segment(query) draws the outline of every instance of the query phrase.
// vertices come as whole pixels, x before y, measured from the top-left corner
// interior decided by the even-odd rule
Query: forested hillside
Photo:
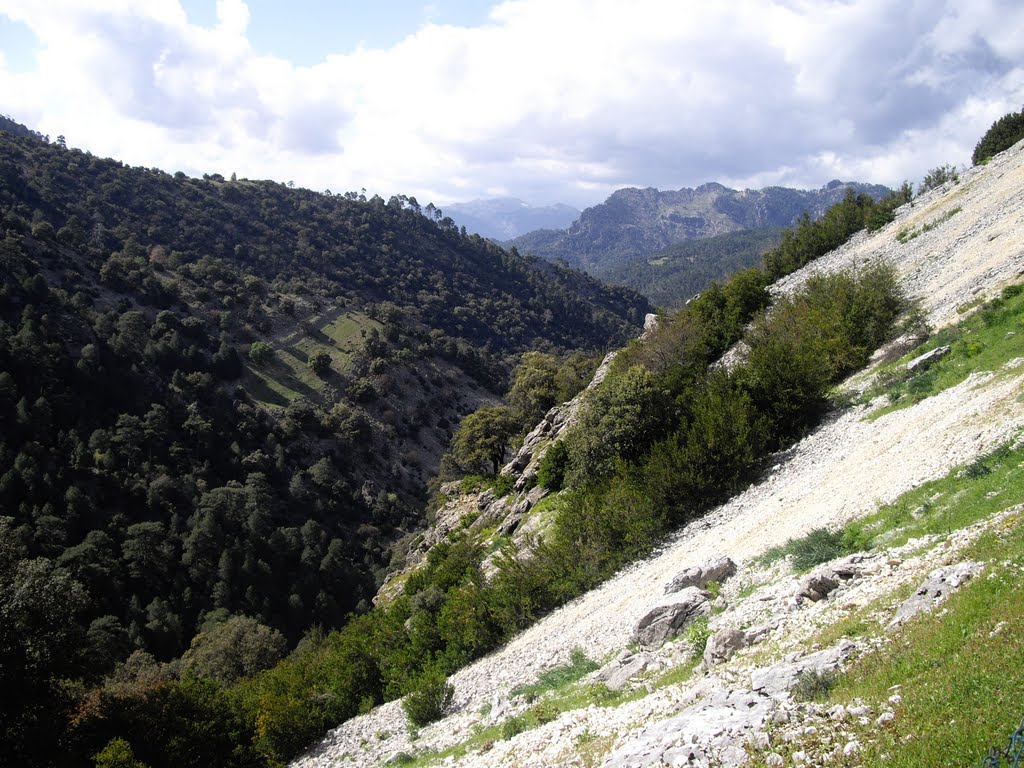
[[[735,232],[683,242],[669,247],[644,260],[619,265],[608,270],[603,279],[612,284],[627,286],[642,293],[657,305],[669,309],[679,309],[690,299],[716,281],[722,282],[735,273],[762,263],[765,253],[777,244],[782,236],[781,228],[763,228]]]
[[[0,591],[0,690],[20,692],[3,698],[1,763],[49,764],[67,745],[54,737],[73,719],[88,719],[86,690],[112,671],[139,684],[155,661],[185,656],[184,669],[203,670],[203,638],[242,631],[251,653],[231,675],[249,674],[271,663],[312,627],[337,627],[373,595],[397,538],[420,525],[427,485],[460,417],[503,393],[511,367],[524,350],[600,350],[633,336],[649,307],[637,294],[603,287],[581,274],[468,237],[431,205],[421,208],[414,199],[310,192],[271,182],[184,177],[101,159],[25,130],[0,134]]]

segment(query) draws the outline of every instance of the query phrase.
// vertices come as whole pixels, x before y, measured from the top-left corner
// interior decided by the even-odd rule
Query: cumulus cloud
[[[190,23],[177,0],[95,0],[86,6],[76,0],[5,0],[0,12],[29,26],[41,44],[36,70],[19,74],[0,67],[1,108],[51,134],[64,133],[71,143],[139,165],[287,180],[315,188],[360,189],[444,202],[507,193],[536,202],[594,203],[623,185],[675,188],[716,180],[739,187],[778,184],[817,186],[837,177],[896,184],[943,162],[966,162],[974,143],[995,118],[1024,102],[1024,8],[1015,0],[885,0],[682,3],[674,0],[511,0],[495,5],[486,24],[471,28],[428,22],[392,48],[333,52],[311,68],[255,53],[245,36],[251,15],[243,0],[217,0],[217,23],[208,29]]]

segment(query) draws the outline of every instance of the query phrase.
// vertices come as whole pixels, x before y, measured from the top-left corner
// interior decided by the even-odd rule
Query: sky
[[[814,189],[835,178],[894,185],[916,182],[938,164],[966,165],[975,144],[995,119],[1024,105],[1024,4],[1018,0],[733,0],[718,3],[689,0],[386,0],[248,0],[0,0],[0,113],[71,145],[136,166],[280,181],[320,190],[412,195],[424,206],[508,195],[536,204],[593,205],[625,185],[674,189],[715,181],[740,189],[779,185]]]

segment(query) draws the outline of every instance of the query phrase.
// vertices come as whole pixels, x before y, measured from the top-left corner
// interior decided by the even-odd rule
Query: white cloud
[[[27,24],[41,41],[38,67],[24,75],[9,72],[0,58],[0,109],[70,143],[135,164],[292,181],[312,188],[413,194],[422,201],[468,199],[499,189],[532,202],[594,203],[621,185],[692,186],[712,179],[741,186],[774,183],[817,186],[836,176],[894,184],[944,162],[966,162],[977,138],[997,116],[1024,103],[1024,11],[1015,0],[940,3],[933,0],[886,0],[696,3],[660,0],[511,0],[496,6],[484,26],[465,28],[428,23],[389,50],[361,49],[333,54],[311,68],[256,54],[245,38],[250,12],[242,0],[218,0],[215,27],[192,26],[177,1],[77,0],[1,0],[0,12]]]

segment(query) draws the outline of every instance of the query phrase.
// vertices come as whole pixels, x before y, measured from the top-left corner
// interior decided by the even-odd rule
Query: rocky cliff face
[[[684,241],[710,237],[740,230],[787,226],[797,223],[805,211],[814,219],[842,199],[848,189],[880,198],[890,191],[884,186],[834,181],[818,190],[800,190],[778,187],[738,191],[716,183],[670,191],[630,188],[618,190],[603,203],[584,210],[576,221],[563,233],[550,232],[528,235],[513,241],[521,250],[552,258],[563,258],[571,264],[599,276],[621,265],[645,259],[670,246]]]
[[[930,611],[964,584],[978,578],[1017,578],[1013,563],[972,561],[965,550],[980,537],[1014,525],[1023,508],[1009,504],[969,527],[850,555],[797,575],[786,560],[763,566],[757,556],[816,527],[842,525],[1014,439],[1024,425],[1024,404],[1020,400],[1024,363],[1018,358],[901,410],[868,421],[868,404],[838,410],[816,431],[777,457],[762,480],[678,533],[660,551],[550,615],[498,651],[453,675],[456,703],[449,717],[414,734],[408,728],[398,701],[341,725],[296,766],[402,764],[403,755],[433,757],[435,764],[480,768],[524,766],[741,766],[754,753],[766,765],[855,764],[864,743],[900,715],[901,689],[897,685],[887,700],[826,707],[798,698],[801,682],[839,670],[858,657],[887,648],[909,616]],[[814,273],[841,269],[880,257],[891,261],[935,328],[952,323],[970,307],[1024,276],[1024,141],[986,166],[968,171],[960,183],[928,193],[899,211],[896,221],[873,235],[864,234],[775,286],[776,294],[793,290]],[[533,699],[516,691],[582,652],[599,667],[571,686]],[[572,418],[572,407],[549,414],[505,471],[527,474],[542,450]],[[514,520],[516,506],[530,499],[526,480],[508,500],[462,499],[504,520]],[[844,639],[838,627],[854,616],[879,628]],[[864,389],[870,369],[845,384],[851,392]],[[537,524],[527,511],[516,530]]]

